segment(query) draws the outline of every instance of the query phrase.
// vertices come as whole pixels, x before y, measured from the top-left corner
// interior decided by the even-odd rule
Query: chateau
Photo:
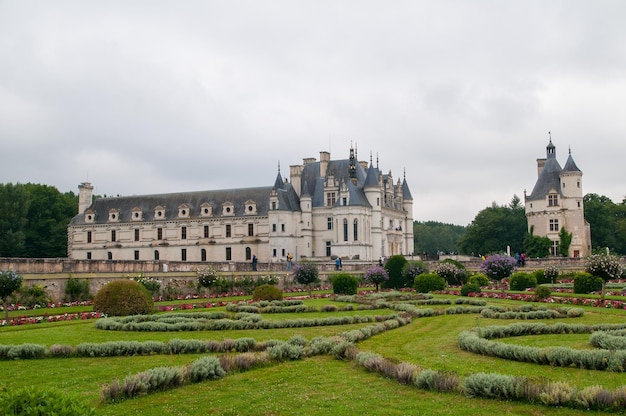
[[[351,147],[348,159],[330,160],[330,152],[320,151],[319,162],[314,158],[305,158],[302,164],[290,166],[290,180],[284,180],[279,171],[272,186],[223,190],[99,198],[93,200],[93,185],[83,182],[79,187],[79,212],[68,225],[68,254],[70,259],[117,260],[153,260],[201,262],[222,261],[249,262],[255,254],[260,262],[282,262],[290,254],[294,260],[311,259],[324,260],[336,257],[373,261],[396,254],[413,254],[413,201],[406,179],[394,181],[391,172],[384,174],[370,162],[358,161],[355,150]]]
[[[578,168],[573,159],[570,151],[565,165],[562,169],[556,158],[556,149],[550,138],[546,158],[537,159],[538,179],[530,195],[525,195],[525,209],[528,225],[528,230],[537,236],[548,238],[553,242],[549,253],[553,256],[564,255],[577,258],[586,256],[591,253],[591,237],[590,226],[584,217],[582,182],[582,171]],[[573,237],[568,253],[559,253],[559,245],[560,239],[559,232],[563,229]]]

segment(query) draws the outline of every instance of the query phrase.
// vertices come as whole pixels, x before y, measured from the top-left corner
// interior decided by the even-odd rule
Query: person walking
[[[257,271],[257,266],[258,260],[256,255],[254,254],[253,253],[252,260],[252,269],[253,271]]]

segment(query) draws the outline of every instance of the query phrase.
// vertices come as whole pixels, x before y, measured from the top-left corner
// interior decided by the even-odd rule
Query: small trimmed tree
[[[21,287],[23,280],[22,276],[13,271],[0,271],[0,298],[4,311],[5,321],[6,319],[7,323],[9,318],[7,305],[8,299],[11,295]]]
[[[489,279],[502,283],[502,291],[504,291],[504,279],[508,278],[516,269],[516,260],[510,256],[495,254],[487,258],[481,263],[480,268],[481,272],[485,274]]]
[[[406,282],[403,277],[402,272],[405,266],[408,262],[404,256],[400,255],[394,255],[389,258],[385,263],[384,267],[387,272],[390,278],[384,282],[382,286],[386,288],[399,289],[406,287],[410,287],[410,282]]]
[[[310,297],[312,294],[312,284],[320,282],[319,275],[317,265],[311,262],[304,262],[293,267],[293,276],[295,281],[299,284],[307,286],[309,295]]]
[[[93,310],[99,312],[112,316],[123,316],[154,313],[154,302],[151,295],[145,287],[139,283],[133,280],[115,280],[108,283],[100,289],[94,297]]]
[[[585,270],[592,275],[602,279],[602,290],[601,299],[604,300],[606,283],[610,280],[620,278],[622,274],[622,266],[619,257],[607,254],[592,254],[586,258]]]
[[[219,271],[211,266],[207,266],[196,271],[197,279],[199,286],[206,288],[210,295],[210,290],[213,285],[218,281],[219,277]]]
[[[338,273],[334,273],[331,277],[331,281],[333,289],[333,294],[352,295],[357,294],[359,282],[359,279],[353,275],[349,273],[343,272]]]
[[[559,268],[557,266],[551,265],[547,265],[544,270],[543,272],[544,276],[544,278],[548,280],[553,284],[555,284],[561,272]]]
[[[379,266],[375,266],[366,270],[365,275],[365,280],[370,283],[374,284],[377,292],[379,289],[379,285],[388,280],[389,280],[389,276],[387,272],[383,267]]]

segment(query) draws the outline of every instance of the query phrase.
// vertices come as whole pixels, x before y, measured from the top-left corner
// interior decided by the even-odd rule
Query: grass
[[[369,373],[353,364],[325,356],[278,364],[228,376],[220,380],[201,383],[114,404],[100,404],[100,387],[125,376],[159,366],[181,366],[196,360],[200,355],[155,355],[134,357],[45,359],[35,360],[0,361],[1,383],[10,388],[33,386],[62,389],[76,393],[87,403],[97,408],[98,415],[318,415],[352,415],[357,414],[414,415],[587,415],[595,413],[522,403],[466,398],[459,394],[436,393],[405,386],[376,374]],[[600,384],[612,388],[626,384],[623,374],[565,368],[546,367],[476,355],[459,350],[456,343],[458,334],[477,325],[506,325],[512,321],[479,318],[471,314],[414,319],[411,324],[376,336],[358,344],[359,350],[375,352],[395,361],[407,361],[429,369],[457,372],[461,377],[480,371],[543,377],[581,387]],[[298,333],[309,339],[318,336],[329,336],[368,324],[328,327],[243,331],[212,331],[161,333],[116,332],[96,330],[93,321],[74,321],[0,328],[0,344],[38,343],[49,346],[56,343],[74,345],[84,342],[100,342],[119,340],[215,339],[251,337],[259,341],[271,339],[287,339]],[[576,348],[588,348],[587,336],[573,335],[548,336],[509,338],[501,341],[525,345],[548,346],[561,345]],[[560,322],[588,324],[624,322],[626,311],[585,308],[585,316]],[[308,318],[319,314],[296,313],[263,316],[265,319]],[[334,302],[317,299],[305,303],[318,307]],[[360,314],[383,314],[391,311],[354,311]],[[343,315],[347,312],[319,313],[323,316]],[[490,301],[488,303],[512,305],[510,301]],[[549,325],[557,320],[544,320]]]

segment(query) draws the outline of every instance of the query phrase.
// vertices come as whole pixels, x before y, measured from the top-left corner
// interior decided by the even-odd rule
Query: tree
[[[29,194],[23,185],[19,184],[15,185],[9,183],[7,184],[0,184],[0,257],[23,257],[25,249],[25,229],[27,222],[26,218],[30,202]]]
[[[504,251],[509,246],[513,252],[521,252],[523,248],[523,243],[524,237],[527,231],[527,222],[524,209],[521,205],[518,198],[515,194],[511,202],[508,206],[499,206],[494,202],[491,207],[488,207],[479,212],[466,231],[458,240],[459,251],[464,254],[485,254]]]
[[[211,266],[208,266],[197,270],[196,272],[198,283],[201,286],[208,289],[210,294],[210,289],[217,281],[219,277],[219,271]]]
[[[569,253],[569,249],[572,241],[573,236],[572,233],[568,233],[565,227],[562,227],[559,232],[559,253],[564,257],[568,257]]]
[[[309,295],[309,298],[312,294],[312,284],[319,282],[319,274],[318,269],[316,264],[311,262],[303,262],[303,263],[295,265],[293,269],[293,276],[295,281],[300,284],[307,286]]]
[[[8,313],[8,298],[16,291],[21,287],[23,280],[22,276],[13,271],[0,271],[0,298],[4,310],[5,320],[7,323],[9,318]]]
[[[459,251],[457,244],[459,237],[465,233],[467,227],[463,226],[443,223],[434,221],[420,222],[415,221],[413,225],[414,235],[414,252],[419,254],[434,255],[440,251],[448,253]]]
[[[602,293],[601,298],[603,301],[605,294],[605,290],[606,284],[609,280],[618,279],[622,276],[622,266],[620,260],[620,258],[614,255],[604,254],[592,254],[586,258],[585,266],[585,270],[592,275],[602,279]]]
[[[392,255],[385,263],[384,268],[387,272],[389,276],[388,280],[384,281],[382,286],[386,288],[400,289],[406,287],[410,287],[407,283],[403,277],[402,272],[405,266],[408,262],[404,256],[400,255]]]
[[[591,236],[593,249],[604,248],[608,248],[613,252],[626,254],[626,204],[615,205],[608,197],[591,193],[583,197],[585,219],[590,225],[592,231]]]
[[[485,274],[490,279],[502,283],[502,289],[504,292],[504,279],[508,278],[516,269],[516,260],[509,256],[495,254],[487,258],[481,263],[480,268],[481,272]]]
[[[551,240],[547,237],[540,237],[534,235],[534,226],[531,226],[530,232],[525,235],[523,242],[524,251],[529,258],[544,258],[550,256],[550,248],[552,244]]]
[[[366,270],[365,275],[365,280],[370,283],[374,284],[376,287],[376,291],[378,292],[380,284],[388,280],[389,280],[389,276],[387,272],[383,267],[379,266],[375,266]]]

